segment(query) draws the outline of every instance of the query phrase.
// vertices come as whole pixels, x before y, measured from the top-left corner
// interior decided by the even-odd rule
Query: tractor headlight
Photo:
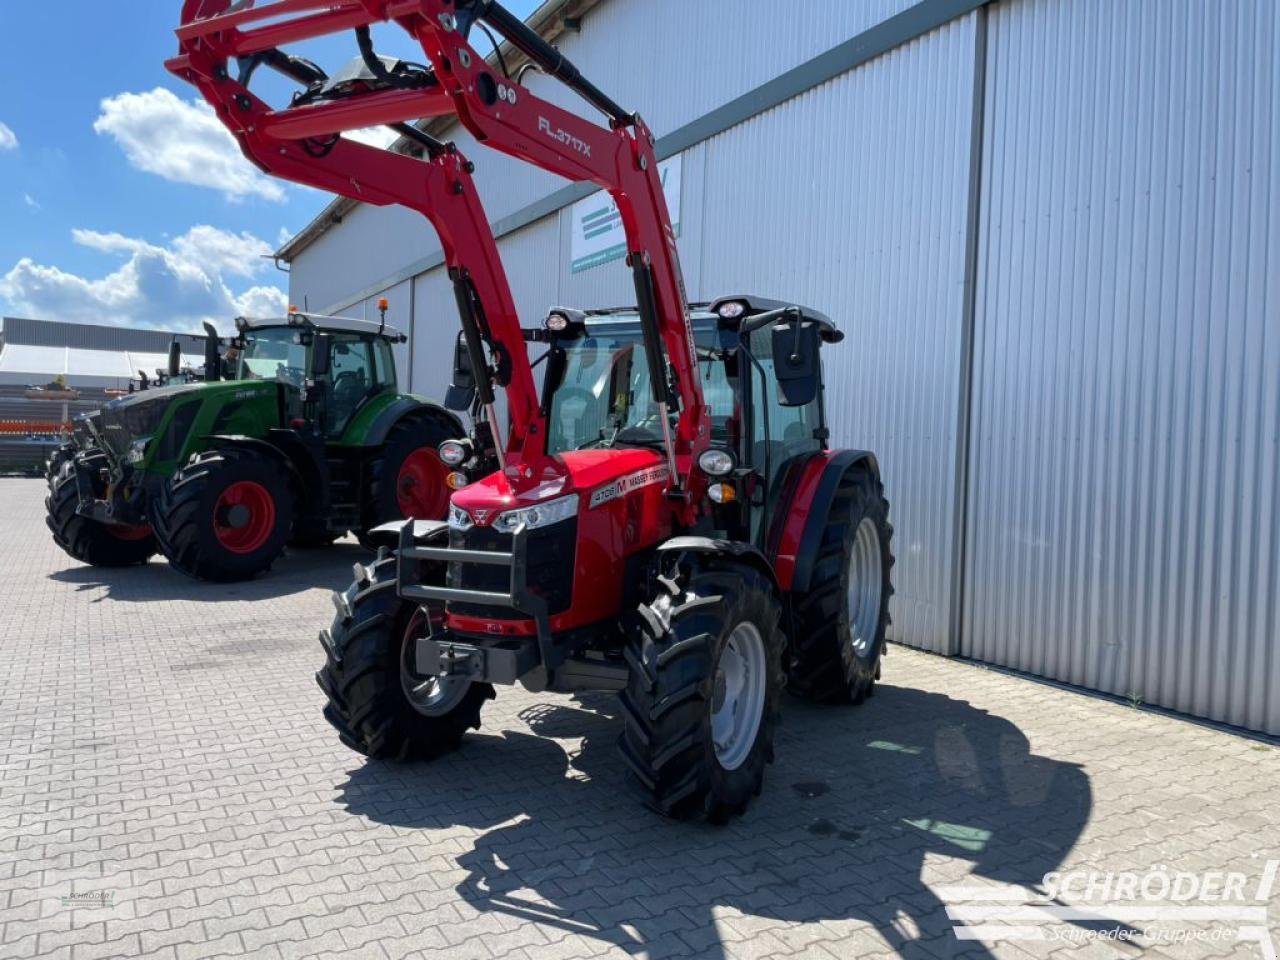
[[[464,510],[451,503],[450,504],[448,518],[448,524],[450,528],[455,530],[464,531],[472,527],[473,523],[468,513]]]
[[[126,456],[126,462],[130,464],[140,463],[145,458],[147,445],[150,441],[150,437],[136,439],[131,443]]]
[[[503,512],[493,521],[493,527],[500,532],[510,533],[523,524],[528,529],[544,527],[576,516],[578,505],[578,494],[572,494],[531,506]]]
[[[698,458],[698,466],[705,474],[715,477],[725,476],[731,473],[735,466],[734,457],[727,451],[715,448],[708,448],[701,453]]]
[[[447,440],[440,444],[437,450],[440,459],[447,465],[453,467],[459,466],[471,456],[470,442],[457,440]]]

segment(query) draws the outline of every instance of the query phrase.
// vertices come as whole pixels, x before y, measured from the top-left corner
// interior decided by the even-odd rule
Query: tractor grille
[[[528,575],[528,591],[546,600],[549,616],[568,610],[571,600],[578,521],[573,518],[538,529],[530,530],[527,535]],[[447,585],[451,587],[505,593],[510,589],[510,568],[501,566],[449,563]],[[450,530],[450,547],[495,552],[512,551],[512,536],[486,527],[473,527],[465,531]],[[465,603],[452,603],[449,608],[457,614],[508,619],[521,616],[508,609]]]
[[[153,435],[162,420],[170,400],[167,396],[143,400],[133,399],[109,402],[101,410],[101,415],[97,424],[101,437],[109,452],[122,459],[134,439]]]

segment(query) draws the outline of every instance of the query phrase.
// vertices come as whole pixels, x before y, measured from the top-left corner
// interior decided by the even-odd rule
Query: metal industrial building
[[[893,638],[1249,728],[1280,734],[1280,8],[1271,0],[836,0],[780,5],[773,0],[551,0],[529,18],[606,92],[640,109],[657,133],[692,299],[747,290],[808,303],[830,312],[850,336],[826,356],[834,442],[880,453],[897,532]],[[418,214],[337,201],[284,248],[293,301],[326,311],[372,315],[376,298],[388,296],[396,324],[413,330],[405,365],[416,392],[441,395],[457,319],[436,236]],[[633,298],[605,198],[479,147],[457,127],[448,133],[471,158],[522,312],[533,325],[551,304],[610,306]],[[531,71],[526,84],[574,110],[572,97]]]

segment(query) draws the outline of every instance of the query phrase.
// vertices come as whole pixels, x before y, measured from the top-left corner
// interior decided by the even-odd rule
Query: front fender
[[[374,545],[380,546],[384,545],[392,549],[398,546],[401,532],[405,524],[411,522],[413,526],[412,534],[415,544],[422,545],[441,536],[447,536],[448,522],[440,520],[419,519],[411,521],[403,520],[394,520],[374,527],[366,532],[365,539]]]
[[[878,462],[872,452],[860,450],[825,451],[813,457],[807,464],[787,503],[780,505],[781,532],[778,537],[775,563],[778,579],[783,589],[800,594],[809,592],[813,570],[829,515],[842,479],[848,471],[863,465],[879,478]]]
[[[740,541],[723,540],[697,535],[680,535],[672,538],[660,544],[656,549],[659,554],[673,552],[697,553],[705,555],[730,557],[740,562],[745,562],[760,570],[773,584],[777,589],[781,590],[781,586],[772,565],[764,553],[751,543]]]

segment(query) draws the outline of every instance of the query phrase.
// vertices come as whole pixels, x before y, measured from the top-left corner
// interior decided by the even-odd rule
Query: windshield
[[[557,453],[572,450],[618,446],[661,446],[663,439],[661,420],[651,397],[647,353],[639,330],[634,327],[617,332],[592,331],[585,337],[560,342],[566,352],[566,370],[552,401],[548,427],[548,452]],[[734,416],[734,392],[726,377],[723,361],[710,357],[709,346],[699,343],[699,372],[706,401],[711,408],[713,439],[727,439],[727,421]]]
[[[277,379],[296,386],[301,386],[306,376],[307,358],[307,346],[297,341],[301,339],[299,331],[283,327],[259,329],[245,335],[236,379]]]

